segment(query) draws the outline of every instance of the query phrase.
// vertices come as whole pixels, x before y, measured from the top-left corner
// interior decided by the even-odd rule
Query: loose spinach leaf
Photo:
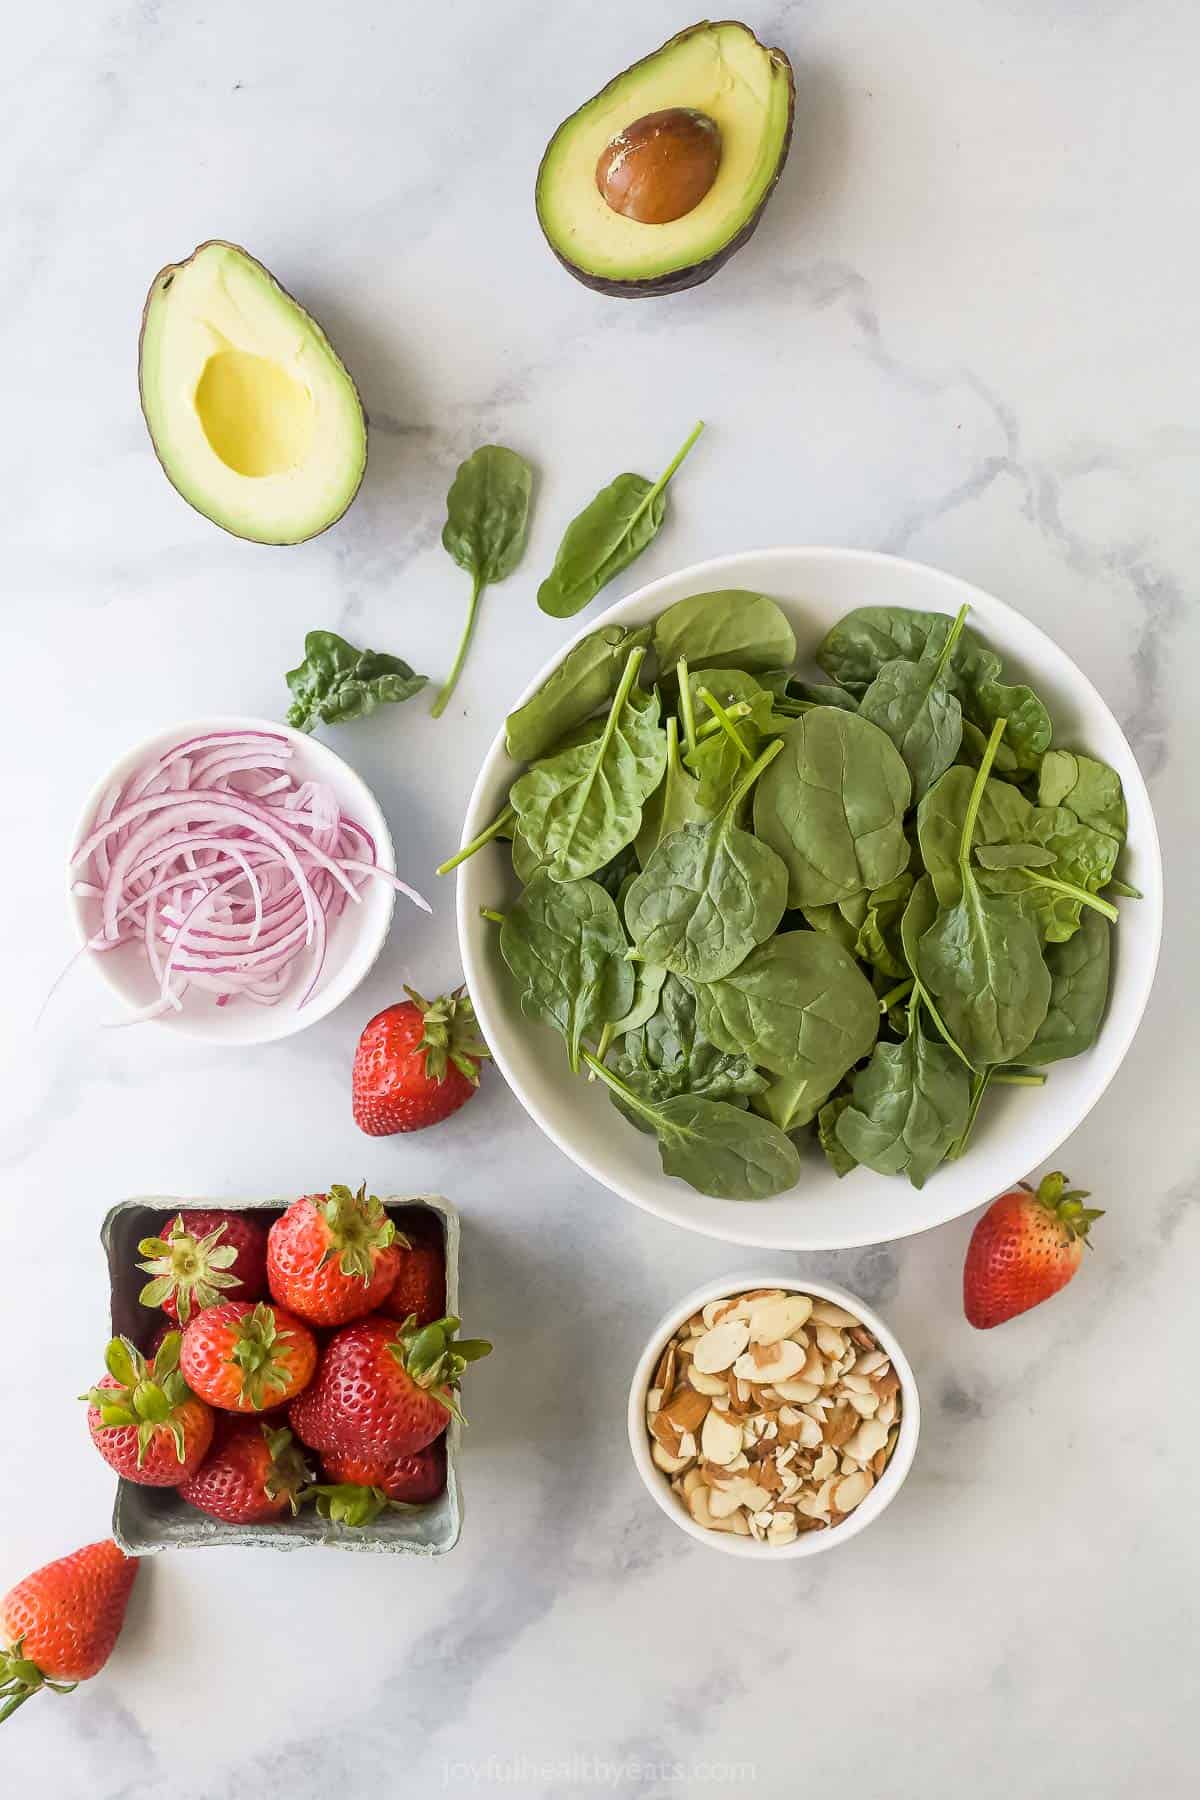
[[[1052,739],[1052,725],[1047,709],[1033,690],[1024,684],[1006,685],[994,679],[976,682],[969,679],[960,680],[960,695],[964,714],[984,733],[988,733],[997,719],[1005,719],[1004,743],[1013,753],[1018,767],[1023,770],[1036,771]]]
[[[664,777],[667,741],[659,725],[659,697],[634,685],[643,650],[631,650],[622,678],[598,737],[537,763],[514,783],[510,798],[520,820],[521,835],[555,880],[565,882],[591,875],[635,839],[642,825],[642,805]]]
[[[629,884],[637,874],[639,866],[633,844],[627,844],[607,863],[591,877],[618,903],[618,912],[623,912],[623,895]]]
[[[682,765],[679,755],[678,721],[672,713],[666,719],[666,769],[663,781],[643,805],[642,824],[634,844],[643,869],[661,842],[686,825],[706,823],[718,809],[702,803],[699,783]]]
[[[538,589],[538,606],[553,617],[569,617],[583,608],[606,584],[633,562],[656,536],[666,515],[666,488],[704,428],[700,422],[660,477],[653,483],[634,473],[621,474],[598,494],[571,522],[563,537],[551,572]]]
[[[509,715],[506,724],[506,744],[509,755],[519,762],[533,762],[560,743],[565,734],[586,722],[598,708],[612,700],[627,661],[630,648],[649,644],[649,627],[633,633],[618,625],[597,629],[570,650],[544,684],[524,705]]]
[[[832,904],[798,909],[802,917],[812,929],[830,936],[852,955],[856,954],[860,925],[847,917],[843,907],[852,904],[846,901],[840,905]]]
[[[927,1040],[921,1033],[915,1004],[909,1008],[907,1037],[899,1044],[878,1042],[866,1067],[855,1077],[852,1105],[841,1114],[836,1127],[839,1141],[856,1161],[882,1174],[906,1174],[911,1184],[919,1190],[965,1129],[972,1087],[966,1070],[948,1047]]]
[[[342,723],[368,714],[381,704],[408,700],[426,684],[428,677],[416,674],[407,663],[389,654],[358,649],[336,633],[317,630],[306,633],[304,661],[286,674],[287,684],[294,698],[286,720],[295,729],[310,733],[318,723]]]
[[[794,634],[782,609],[771,598],[751,591],[734,589],[703,593],[678,601],[659,615],[654,626],[653,642],[661,670],[674,670],[682,657],[692,671],[714,668],[749,671],[766,670],[794,661],[796,650]]]
[[[822,1105],[817,1113],[817,1139],[828,1163],[839,1180],[851,1173],[858,1165],[856,1159],[842,1143],[838,1134],[838,1121],[852,1102],[850,1093],[839,1093]]]
[[[1023,868],[1041,868],[1053,866],[1056,859],[1053,851],[1042,845],[1024,843],[1020,844],[977,844],[974,853],[977,862],[982,869],[993,871]]]
[[[884,664],[863,696],[859,709],[860,715],[886,732],[902,755],[911,776],[913,799],[917,801],[956,760],[962,737],[962,708],[950,685],[948,665],[964,626],[967,608],[962,607],[940,651],[915,663],[899,659]]]
[[[659,844],[644,871],[632,883],[625,905],[625,923],[639,955],[693,981],[708,982],[730,973],[756,945],[763,943],[777,929],[785,907],[788,880],[786,867],[771,849],[735,823],[739,805],[780,747],[774,743],[750,768],[715,819],[704,825],[686,825]]]
[[[712,702],[727,713],[733,707],[744,705],[749,711],[736,719],[736,730],[742,735],[749,729],[765,735],[773,728],[773,696],[752,675],[738,669],[712,668],[697,670],[689,669],[687,680],[695,720],[699,723],[716,716]]]
[[[953,904],[942,909],[916,945],[916,974],[954,1039],[975,1069],[1012,1060],[1024,1050],[1046,1015],[1051,985],[1036,928],[1011,901],[983,893],[970,859],[976,823],[995,746],[1003,730],[1003,720],[997,720],[982,767],[975,777],[961,831],[958,855],[959,896]]]
[[[696,1030],[694,992],[674,975],[666,975],[656,1012],[638,1029],[626,1033],[615,1062],[616,1073],[642,1098],[657,1101],[685,1094],[726,1102],[741,1107],[767,1086],[766,1081],[745,1055],[730,1055],[717,1049]],[[615,1093],[612,1100],[642,1130],[652,1129],[640,1114],[629,1112]]]
[[[697,799],[701,808],[712,816],[725,805],[745,770],[756,758],[762,746],[762,735],[749,719],[740,719],[735,723],[731,721],[728,730],[718,730],[701,739],[685,757],[686,766],[695,778]]]
[[[810,1118],[849,1068],[869,1051],[877,1036],[880,1015],[873,989],[850,955],[831,938],[815,931],[781,933],[756,949],[728,976],[696,988],[697,1015],[702,1033],[725,1052],[746,1054],[756,1065],[802,1083],[801,1100],[811,1104]]]
[[[1045,956],[1052,984],[1047,1015],[1022,1054],[1026,1062],[1038,1066],[1068,1058],[1088,1050],[1098,1037],[1107,1004],[1112,929],[1106,920],[1090,910],[1083,915],[1079,931],[1067,942],[1048,945]]]
[[[661,1004],[662,989],[668,973],[663,967],[648,962],[639,962],[632,965],[634,973],[634,997],[627,1014],[609,1024],[608,1039],[613,1043],[619,1038],[640,1032],[655,1015]]]
[[[1039,777],[1038,800],[1043,807],[1066,807],[1086,826],[1113,837],[1123,845],[1127,830],[1127,811],[1120,776],[1109,765],[1087,756],[1059,750],[1048,752],[1042,761]]]
[[[577,1070],[583,1039],[628,1013],[634,1000],[635,974],[625,955],[626,943],[614,902],[595,882],[581,880],[565,884],[552,881],[545,872],[538,874],[505,915],[499,939],[502,957],[521,987],[521,1008],[527,1017],[552,1026],[565,1038],[572,1068]]]
[[[699,1192],[713,1197],[740,1200],[766,1199],[793,1186],[800,1175],[799,1155],[789,1138],[766,1120],[730,1104],[689,1095],[659,1101],[644,1099],[586,1051],[583,1060],[628,1109],[639,1112],[656,1134],[664,1173],[683,1179]]]
[[[987,734],[965,717],[962,722],[962,738],[956,762],[975,768],[979,767],[988,742]],[[993,766],[994,775],[1019,774],[1023,780],[1025,772],[1019,771],[1015,754],[1003,740],[997,748]]]
[[[783,734],[783,751],[757,785],[754,802],[754,825],[758,836],[781,856],[789,872],[789,906],[816,908],[886,885],[904,871],[910,858],[903,820],[911,795],[911,782],[902,758],[887,735],[862,717],[823,706],[794,721]]]
[[[433,716],[441,716],[453,692],[462,669],[475,625],[481,595],[485,586],[502,580],[514,571],[525,548],[533,473],[527,462],[515,452],[502,446],[486,445],[477,450],[460,465],[447,496],[447,516],[442,535],[443,546],[459,566],[472,576],[472,591],[465,628],[452,669],[432,708]]]

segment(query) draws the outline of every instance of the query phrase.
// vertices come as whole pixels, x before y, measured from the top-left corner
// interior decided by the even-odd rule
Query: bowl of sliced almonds
[[[865,1303],[835,1285],[755,1271],[705,1284],[687,1296],[659,1322],[637,1366],[630,1389],[627,1425],[634,1461],[651,1496],[680,1529],[713,1548],[743,1557],[808,1556],[849,1540],[883,1512],[900,1488],[911,1466],[919,1432],[919,1398],[913,1371],[893,1333]]]

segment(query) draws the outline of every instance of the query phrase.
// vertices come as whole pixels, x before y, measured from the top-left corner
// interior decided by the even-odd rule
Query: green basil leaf
[[[499,938],[502,957],[521,987],[521,1008],[527,1017],[552,1026],[565,1038],[572,1067],[577,1068],[583,1039],[628,1013],[634,999],[634,969],[626,959],[626,941],[613,900],[596,883],[585,880],[559,884],[543,872],[538,874],[505,915]]]
[[[782,736],[784,749],[756,785],[753,820],[757,835],[781,856],[789,871],[789,906],[808,907],[827,905],[888,884],[904,871],[910,858],[903,820],[911,795],[911,782],[902,758],[886,734],[859,716],[832,708],[816,708],[791,724]]]
[[[774,600],[749,590],[719,590],[688,597],[665,609],[654,623],[653,642],[660,669],[673,671],[682,657],[692,672],[713,668],[749,671],[766,670],[795,660],[795,636],[785,614]]]
[[[519,762],[532,762],[556,746],[566,733],[588,721],[595,711],[610,701],[617,688],[631,648],[649,641],[649,628],[633,633],[617,625],[595,631],[572,648],[538,691],[524,705],[509,715],[506,724],[506,744],[509,755]]]
[[[596,738],[538,763],[515,781],[509,798],[519,817],[521,835],[555,880],[565,882],[593,874],[636,838],[642,823],[642,805],[664,777],[667,741],[659,725],[659,697],[633,685],[643,651],[632,650],[608,716]]]
[[[368,714],[381,704],[406,701],[427,684],[427,677],[415,674],[409,664],[389,654],[358,649],[336,633],[312,630],[306,634],[304,661],[285,676],[294,698],[286,719],[293,728],[310,733],[318,723],[342,723]]]
[[[569,617],[583,608],[597,592],[636,559],[658,533],[665,515],[667,486],[704,427],[699,423],[663,474],[653,483],[635,473],[623,473],[600,492],[567,527],[550,574],[540,585],[537,598],[540,609],[554,617]]]
[[[433,716],[440,716],[454,691],[474,630],[481,594],[487,585],[502,580],[514,571],[525,549],[533,474],[527,462],[510,448],[485,444],[459,466],[447,497],[447,516],[442,535],[443,547],[472,578],[472,590],[466,623],[453,666],[432,708]]]

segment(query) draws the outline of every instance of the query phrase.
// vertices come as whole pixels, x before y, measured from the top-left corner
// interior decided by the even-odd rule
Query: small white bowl
[[[920,1401],[914,1373],[893,1332],[872,1309],[846,1290],[826,1282],[797,1278],[794,1274],[756,1268],[747,1272],[714,1280],[695,1289],[661,1318],[638,1362],[630,1388],[627,1418],[629,1440],[635,1465],[652,1498],[677,1527],[710,1549],[762,1561],[817,1555],[849,1541],[881,1515],[904,1483],[915,1454],[920,1428]],[[645,1424],[645,1398],[659,1359],[671,1335],[707,1302],[762,1288],[775,1288],[827,1300],[854,1314],[887,1353],[901,1382],[902,1407],[899,1435],[885,1470],[864,1500],[837,1527],[802,1533],[788,1544],[772,1546],[730,1533],[708,1530],[692,1519],[651,1457],[651,1440]]]
[[[218,1007],[211,993],[194,990],[185,995],[181,1010],[165,1013],[148,1022],[194,1038],[245,1045],[282,1040],[323,1019],[358,987],[378,958],[391,923],[397,893],[389,882],[367,879],[359,905],[348,905],[332,924],[320,984],[303,1009],[295,1004],[304,987],[297,979],[294,999],[289,991],[272,1007],[242,1001]],[[378,865],[389,873],[395,873],[394,849],[388,825],[375,797],[360,776],[324,744],[277,721],[244,716],[216,716],[183,722],[153,735],[124,753],[90,791],[68,848],[68,860],[85,837],[109,788],[160,752],[189,739],[217,731],[246,730],[284,736],[296,753],[295,769],[300,778],[318,780],[331,786],[344,812],[363,826],[374,838]],[[114,951],[89,955],[87,960],[127,1009],[134,1010],[154,1001],[158,989],[145,958],[134,945]],[[75,933],[83,946],[99,927],[98,901],[68,894]]]
[[[755,1204],[705,1196],[663,1172],[654,1136],[619,1126],[603,1086],[572,1074],[558,1034],[525,1018],[499,951],[498,934],[479,909],[504,907],[516,893],[508,844],[490,843],[458,870],[457,911],[464,976],[495,1063],[530,1116],[579,1167],[626,1200],[668,1221],[729,1242],[766,1250],[818,1250],[876,1243],[923,1231],[964,1214],[1047,1161],[1103,1095],[1129,1049],[1152,988],[1162,927],[1162,867],[1151,801],[1131,749],[1103,698],[1065,652],[1011,607],[948,573],[890,556],[837,548],[783,548],[721,557],[653,582],[587,620],[514,702],[522,705],[557,667],[571,643],[605,625],[641,625],[684,596],[741,587],[773,596],[795,629],[801,666],[809,663],[825,631],[855,606],[884,605],[954,613],[967,602],[972,626],[1003,659],[1007,682],[1031,681],[1050,709],[1057,743],[1087,751],[1116,768],[1124,785],[1130,821],[1123,874],[1145,897],[1121,905],[1107,1015],[1097,1042],[1086,1054],[1056,1063],[1043,1089],[1007,1087],[991,1093],[966,1155],[939,1168],[922,1189],[862,1168],[840,1182],[814,1146],[807,1146],[802,1177],[789,1192]],[[467,811],[461,841],[473,839],[503,807],[518,767],[507,755],[503,723],[483,762]]]

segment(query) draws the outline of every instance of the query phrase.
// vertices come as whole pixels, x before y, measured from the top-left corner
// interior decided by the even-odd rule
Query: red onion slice
[[[420,894],[379,863],[372,833],[344,813],[328,783],[296,777],[292,744],[280,734],[235,729],[192,737],[153,758],[105,794],[71,861],[73,893],[99,906],[100,926],[86,946],[97,954],[136,944],[146,959],[158,996],[123,1022],[147,1019],[181,1008],[189,986],[213,995],[213,1004],[275,1005],[295,985],[298,959],[308,958],[298,1008],[317,992],[325,964],[330,929],[368,879],[383,879],[422,910],[432,910]]]

